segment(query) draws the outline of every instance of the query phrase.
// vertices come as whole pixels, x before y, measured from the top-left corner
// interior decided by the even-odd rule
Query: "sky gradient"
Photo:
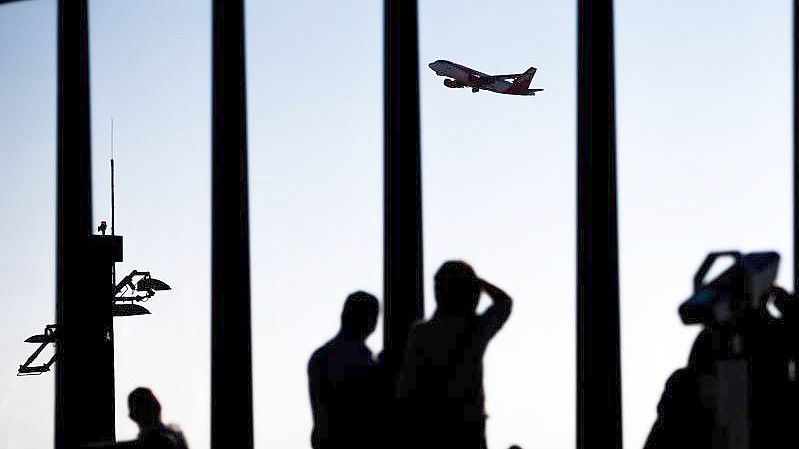
[[[432,274],[443,261],[459,257],[470,262],[481,276],[505,289],[515,300],[513,316],[490,346],[485,361],[489,446],[565,449],[575,445],[575,219],[576,11],[574,2],[509,0],[486,10],[484,1],[419,1],[425,293],[428,316],[433,311]],[[690,293],[692,275],[708,251],[775,249],[784,256],[779,281],[789,289],[791,193],[791,45],[790,2],[616,0],[616,74],[624,438],[628,449],[643,446],[665,379],[684,362],[698,328],[681,325],[675,309]],[[305,369],[310,353],[334,334],[345,295],[360,288],[382,296],[382,2],[360,0],[247,3],[247,47],[255,436],[257,448],[308,448],[311,428]],[[138,385],[150,386],[163,403],[165,421],[181,425],[192,449],[208,449],[210,406],[210,3],[185,0],[90,0],[92,133],[94,156],[94,222],[109,218],[110,120],[115,122],[117,233],[125,237],[125,255],[117,273],[146,269],[173,286],[147,304],[153,315],[116,320],[117,433],[120,439],[135,437],[136,428],[126,415],[125,395]],[[0,6],[0,211],[0,281],[6,287],[0,324],[0,449],[36,449],[52,445],[53,374],[18,379],[13,373],[34,348],[21,341],[54,321],[56,72],[55,1],[31,0]],[[532,65],[539,69],[531,87],[546,89],[533,98],[446,88],[426,65],[435,59],[448,59],[487,73],[516,73]],[[368,341],[376,353],[381,347],[380,328]]]

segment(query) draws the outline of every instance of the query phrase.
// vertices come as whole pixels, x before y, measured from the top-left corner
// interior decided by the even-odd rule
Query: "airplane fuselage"
[[[480,85],[480,78],[486,79],[490,76],[470,68],[448,61],[440,60],[429,64],[430,68],[434,70],[437,75],[451,78],[465,87],[469,87],[488,90],[500,93],[504,93],[512,87],[510,82],[503,80],[491,80]]]
[[[429,66],[437,75],[449,78],[444,81],[445,86],[452,88],[470,87],[474,93],[480,90],[486,90],[504,94],[521,95],[532,95],[543,89],[536,89],[528,90],[526,86],[522,89],[514,89],[514,84],[500,77],[489,75],[450,61],[442,60],[438,60],[429,64]],[[524,75],[514,75],[518,77]],[[532,69],[534,74],[535,69]]]

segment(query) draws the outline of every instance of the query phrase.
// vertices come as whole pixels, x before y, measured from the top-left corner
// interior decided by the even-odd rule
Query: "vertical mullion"
[[[407,339],[407,332],[412,322],[423,316],[422,224],[421,193],[420,118],[419,109],[417,0],[384,0],[384,297],[385,301],[384,334],[385,359],[388,369],[395,373]]]
[[[100,436],[96,431],[103,424],[87,422],[102,411],[93,409],[95,395],[86,395],[86,376],[91,374],[91,366],[83,366],[88,358],[79,345],[86,318],[80,309],[85,308],[86,298],[82,297],[82,277],[86,275],[86,254],[91,227],[91,173],[88,22],[87,0],[59,0],[58,5],[58,33],[57,166],[56,257],[56,312],[58,360],[55,366],[55,449],[76,447],[88,438]],[[101,429],[99,434],[108,433],[109,429]],[[113,439],[113,422],[110,431]]]
[[[614,88],[613,15],[612,0],[578,0],[578,108],[577,139],[578,151],[577,311],[577,449],[622,448],[619,313],[618,258]]]
[[[214,0],[213,4],[212,171],[212,286],[211,449],[237,448],[246,449],[253,447],[251,336],[250,307],[250,270],[248,206],[245,59],[244,32],[244,0]]]
[[[799,290],[799,138],[796,136],[799,131],[799,62],[797,59],[797,51],[799,51],[799,0],[794,0],[793,5],[793,45],[792,49],[793,53],[793,126],[792,130],[793,146],[793,174],[792,178],[793,188],[793,221],[792,225],[793,247],[793,285],[795,295]]]

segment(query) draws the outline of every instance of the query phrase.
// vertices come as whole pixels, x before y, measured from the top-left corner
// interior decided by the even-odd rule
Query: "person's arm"
[[[487,341],[491,339],[501,328],[508,319],[512,310],[512,299],[503,290],[484,280],[478,278],[478,283],[482,291],[488,295],[492,303],[480,317],[483,325],[483,334]]]
[[[322,386],[322,378],[323,374],[320,365],[315,353],[311,358],[308,365],[309,391],[313,420],[312,443],[312,447],[316,448],[320,430],[319,427],[324,421],[324,405],[320,400],[320,394]]]

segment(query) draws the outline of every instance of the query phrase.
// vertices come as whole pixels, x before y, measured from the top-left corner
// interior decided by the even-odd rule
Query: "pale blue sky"
[[[574,2],[508,0],[486,9],[486,2],[420,0],[420,30],[425,266],[428,313],[432,310],[431,275],[443,260],[468,259],[482,276],[506,289],[515,299],[514,315],[486,355],[486,376],[489,446],[566,449],[574,447],[574,288],[576,13]],[[707,251],[730,248],[779,250],[784,258],[780,281],[790,287],[790,2],[617,0],[616,4],[618,154],[625,446],[640,447],[652,422],[663,382],[685,359],[696,329],[681,325],[675,307],[690,294],[690,278]],[[348,292],[362,288],[382,295],[382,2],[361,0],[322,2],[248,2],[247,43],[252,249],[256,447],[307,448],[311,428],[304,367],[309,353],[335,332],[341,303]],[[147,304],[153,315],[116,320],[118,437],[131,438],[136,430],[126,416],[125,395],[137,385],[151,386],[163,402],[165,419],[180,424],[194,449],[209,448],[210,3],[184,0],[90,1],[95,222],[108,218],[108,163],[111,116],[116,121],[117,231],[125,237],[125,259],[117,271],[149,270],[175,287]],[[0,227],[0,280],[5,287],[0,335],[0,449],[34,449],[51,445],[53,375],[17,379],[13,374],[34,347],[21,342],[54,320],[55,1],[32,0],[0,7],[0,210],[7,211]],[[547,89],[535,97],[514,97],[447,89],[425,64],[436,59],[450,59],[490,74],[539,68],[532,85]],[[369,342],[377,352],[381,343],[377,334]]]

